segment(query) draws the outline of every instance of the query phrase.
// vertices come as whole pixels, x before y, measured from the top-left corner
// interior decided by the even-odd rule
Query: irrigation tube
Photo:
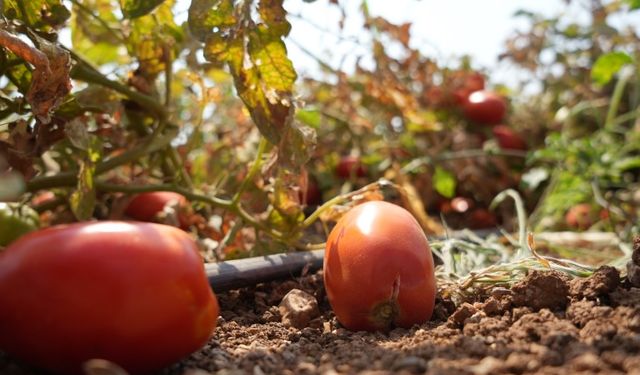
[[[212,289],[217,293],[249,286],[264,282],[296,277],[300,275],[303,271],[314,272],[322,268],[324,256],[324,250],[317,250],[313,251],[294,252],[263,256],[205,264],[205,271]],[[496,228],[472,232],[479,237],[485,237],[491,234],[501,233]],[[464,237],[466,232],[455,231],[448,236],[455,238]]]

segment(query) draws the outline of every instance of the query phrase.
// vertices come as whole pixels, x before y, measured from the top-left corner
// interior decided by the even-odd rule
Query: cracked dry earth
[[[557,272],[533,272],[511,289],[495,288],[490,295],[477,296],[477,301],[454,306],[452,302],[438,298],[432,321],[409,329],[396,329],[386,333],[351,332],[340,327],[332,313],[323,290],[321,272],[292,280],[263,284],[218,295],[222,311],[215,334],[204,348],[164,371],[162,375],[251,374],[424,374],[640,374],[640,289],[631,287],[613,268],[604,267],[587,279],[571,279]],[[293,289],[303,290],[299,294],[318,302],[311,309],[298,303],[297,308],[305,314],[299,320],[283,319],[287,312],[278,308],[284,296]],[[15,375],[39,374],[0,355],[0,373]]]

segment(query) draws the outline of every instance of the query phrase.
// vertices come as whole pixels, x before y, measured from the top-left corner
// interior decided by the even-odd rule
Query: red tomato
[[[454,98],[457,104],[462,104],[466,101],[470,94],[476,91],[483,90],[485,87],[485,81],[484,76],[480,73],[476,72],[472,72],[464,77],[462,86],[458,88],[454,91]]]
[[[472,92],[463,105],[463,111],[465,118],[471,121],[482,124],[491,125],[497,124],[501,122],[505,116],[507,107],[504,99],[494,92],[483,90]]]
[[[382,330],[397,326],[406,327],[426,322],[430,318],[434,308],[436,288],[433,259],[426,236],[414,217],[402,207],[383,201],[369,201],[350,210],[341,218],[331,232],[327,242],[324,261],[324,282],[329,301],[340,323],[350,330]]]
[[[367,173],[359,158],[358,157],[349,155],[341,158],[336,168],[336,175],[341,178],[346,179],[350,178],[352,175],[356,177],[366,177]]]
[[[131,200],[125,210],[125,214],[131,218],[140,221],[153,222],[161,211],[162,212],[166,205],[172,202],[177,202],[179,207],[185,207],[188,203],[185,197],[178,193],[163,191],[155,191],[138,194]],[[179,215],[180,225],[183,229],[189,226],[186,222],[186,218],[184,218]]]
[[[595,216],[590,204],[586,203],[582,203],[574,206],[569,209],[566,214],[565,217],[566,224],[571,228],[581,230],[585,230],[592,226],[594,222],[594,216]]]
[[[219,308],[216,298],[209,285],[196,244],[185,232],[170,226],[152,223],[105,221],[56,226],[28,234],[11,244],[0,257],[0,348],[13,356],[33,365],[60,374],[80,374],[82,363],[95,357],[114,362],[133,374],[147,373],[171,364],[201,347],[208,339],[216,325]]]
[[[315,178],[310,177],[307,182],[306,190],[304,192],[302,191],[299,192],[300,201],[306,205],[312,206],[316,206],[321,204],[322,200],[322,194]]]
[[[492,128],[492,132],[497,141],[501,149],[521,150],[525,151],[528,148],[525,140],[516,132],[507,126],[505,125],[497,125]]]
[[[470,213],[470,220],[469,227],[473,229],[479,229],[494,228],[497,224],[497,220],[496,215],[484,208],[477,208]]]

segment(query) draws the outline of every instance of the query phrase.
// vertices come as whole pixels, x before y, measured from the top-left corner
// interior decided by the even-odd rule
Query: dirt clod
[[[293,280],[263,284],[218,295],[222,311],[215,333],[203,348],[182,361],[154,375],[317,374],[335,375],[350,374],[486,374],[541,374],[560,375],[577,373],[590,374],[640,374],[640,289],[621,284],[605,298],[586,299],[568,298],[569,284],[562,276],[542,272],[528,277],[513,290],[502,289],[477,298],[473,304],[462,304],[454,309],[450,302],[440,299],[437,304],[443,317],[406,329],[395,329],[388,332],[352,332],[339,325],[323,291],[320,273]],[[316,298],[319,315],[308,321],[304,328],[292,328],[281,321],[279,305],[284,296],[297,288]],[[0,373],[10,375],[44,375],[38,371],[25,367],[0,352]],[[545,303],[548,307],[538,309],[540,302],[521,306],[504,302],[529,294],[533,300],[544,297],[543,289],[557,294],[554,299]]]
[[[617,269],[609,266],[603,266],[596,270],[589,278],[579,278],[573,279],[570,283],[570,293],[573,298],[580,299],[595,299],[611,293],[617,288],[620,283],[620,274]]]
[[[291,289],[284,297],[279,306],[279,311],[282,318],[282,323],[288,327],[294,327],[300,329],[307,327],[310,321],[320,315],[318,307],[318,303],[315,297],[299,289]]]
[[[472,305],[468,303],[464,303],[450,316],[449,320],[456,325],[463,325],[464,321],[474,315],[478,310]]]
[[[568,283],[568,277],[556,271],[540,272],[542,271],[533,271],[511,289],[514,294],[513,300],[514,306],[526,306],[531,308],[536,311],[546,308],[554,310],[564,309],[568,301],[569,288]]]

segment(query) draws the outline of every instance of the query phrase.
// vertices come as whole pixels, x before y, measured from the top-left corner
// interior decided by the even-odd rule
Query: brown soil
[[[214,336],[202,350],[165,371],[162,375],[249,374],[385,374],[389,373],[420,374],[569,374],[640,374],[640,289],[632,287],[626,282],[620,285],[618,271],[604,267],[589,279],[571,279],[556,272],[534,272],[511,289],[497,288],[491,295],[479,297],[477,302],[461,304],[457,309],[450,301],[438,300],[432,321],[409,329],[395,329],[386,333],[352,332],[340,327],[331,311],[323,290],[321,273],[283,282],[274,282],[218,295],[223,310]],[[309,321],[305,328],[284,327],[278,306],[288,291],[298,288],[314,296],[318,302],[320,316]],[[38,374],[16,364],[0,353],[0,373],[16,375]]]

